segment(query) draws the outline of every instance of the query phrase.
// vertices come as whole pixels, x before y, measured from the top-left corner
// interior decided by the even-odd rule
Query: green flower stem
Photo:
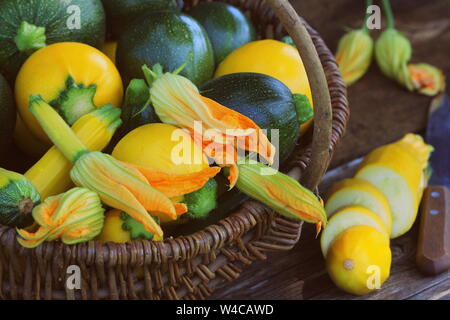
[[[72,162],[76,162],[82,154],[89,153],[89,151],[68,125],[54,109],[39,95],[30,95],[30,102],[29,111],[33,114],[40,124],[42,128],[54,144],[64,155],[68,159]]]
[[[385,12],[386,16],[387,24],[388,29],[395,29],[395,25],[394,18],[391,6],[389,0],[382,0],[383,8]]]
[[[295,103],[295,107],[297,115],[298,120],[300,124],[303,124],[314,117],[314,112],[309,100],[305,95],[299,94],[293,94],[293,99]]]
[[[367,21],[370,16],[368,12],[367,13],[367,8],[373,4],[373,0],[366,0],[366,9],[365,16],[362,29],[363,30],[367,32],[368,32],[367,23]]]

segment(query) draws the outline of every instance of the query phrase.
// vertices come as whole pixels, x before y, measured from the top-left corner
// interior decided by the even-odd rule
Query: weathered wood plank
[[[438,284],[437,285],[425,290],[409,298],[411,300],[450,300],[450,276],[448,275],[447,274],[447,278],[443,281]]]

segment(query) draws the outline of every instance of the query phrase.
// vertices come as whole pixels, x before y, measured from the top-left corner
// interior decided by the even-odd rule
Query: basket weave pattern
[[[266,259],[266,252],[276,250],[289,250],[299,241],[303,222],[282,217],[256,201],[247,201],[238,210],[219,222],[191,235],[168,239],[162,242],[136,241],[124,244],[104,243],[93,241],[70,246],[57,242],[47,242],[34,249],[26,249],[17,244],[15,229],[0,226],[0,299],[203,299],[210,295],[217,284],[223,280],[231,281],[237,278],[246,266],[258,259]],[[330,155],[343,134],[349,114],[345,88],[333,56],[319,35],[305,23],[319,55],[327,79],[333,110],[332,135],[329,145]],[[261,38],[281,39],[286,33],[268,5],[263,0],[232,0],[224,1],[243,9],[252,20]],[[311,135],[304,135],[293,153],[285,169],[296,167],[303,171],[308,165],[311,153]],[[81,290],[66,290],[66,270],[69,265],[80,266],[82,278]],[[200,2],[184,0],[186,9]]]

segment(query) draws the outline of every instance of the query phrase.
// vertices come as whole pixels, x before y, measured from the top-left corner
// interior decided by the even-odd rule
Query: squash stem
[[[120,109],[110,104],[108,104],[92,112],[93,117],[94,116],[102,122],[111,132],[115,132],[122,124],[122,120],[120,117],[121,113]]]
[[[295,107],[299,124],[302,124],[313,118],[314,114],[314,113],[313,109],[309,100],[305,95],[299,94],[293,94],[293,99],[295,103]]]
[[[366,0],[366,9],[364,21],[362,29],[363,30],[367,32],[368,32],[367,23],[368,19],[370,16],[370,15],[367,10],[373,3],[373,0]]]
[[[50,105],[54,107],[67,123],[70,125],[74,124],[80,117],[97,109],[94,103],[94,97],[97,89],[96,85],[85,86],[82,84],[76,84],[74,80],[71,76],[68,76],[66,80],[66,86],[64,90],[62,90],[58,97],[50,102]]]
[[[383,8],[385,12],[386,16],[387,26],[388,29],[395,29],[395,24],[392,9],[389,0],[382,0]]]
[[[79,139],[72,130],[56,111],[39,95],[30,95],[29,108],[30,112],[34,115],[50,139],[55,145],[64,155],[68,159],[72,162],[76,162],[79,157],[84,154],[90,152]]]
[[[21,51],[26,52],[30,54],[37,50],[46,46],[46,37],[45,33],[46,31],[45,27],[39,27],[29,23],[25,21],[22,21],[17,32],[15,39],[14,38],[17,48]]]

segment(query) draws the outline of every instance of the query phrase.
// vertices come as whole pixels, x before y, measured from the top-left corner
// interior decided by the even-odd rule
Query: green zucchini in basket
[[[256,35],[253,25],[240,9],[225,3],[219,2],[203,2],[192,8],[188,13],[193,17],[204,27],[211,41],[214,52],[216,66],[223,61],[228,54],[249,42],[256,40]]]
[[[185,64],[180,74],[191,80],[194,84],[199,85],[211,78],[214,71],[214,56],[210,41],[203,27],[191,17],[181,13],[170,11],[164,11],[142,16],[134,23],[127,28],[119,37],[116,56],[117,64],[126,84],[133,78],[142,78],[142,65],[152,66],[159,63],[165,71],[173,71]]]
[[[256,73],[234,73],[213,79],[204,84],[200,89],[202,95],[212,99],[227,107],[239,112],[250,118],[261,128],[267,130],[268,138],[272,140],[272,129],[278,129],[278,147],[276,141],[272,141],[278,149],[280,162],[286,159],[295,147],[300,131],[300,125],[310,119],[313,115],[309,113],[310,107],[308,100],[305,96],[297,94],[292,94],[290,90],[281,82],[274,78],[267,75]]]
[[[0,137],[0,159],[4,157],[7,153],[6,151],[12,140],[13,133],[16,119],[16,112],[14,104],[11,90],[7,82],[0,73]]]
[[[0,169],[0,225],[4,225],[21,228],[31,225],[34,221],[32,215],[32,209],[41,202],[39,194],[31,182],[26,179],[23,175],[1,168]]]
[[[29,55],[46,45],[58,42],[72,41],[85,43],[98,48],[103,45],[105,34],[105,15],[101,0],[0,0],[0,71],[9,81],[13,81],[20,67]]]
[[[143,14],[149,13],[151,12],[178,8],[176,0],[102,0],[106,12],[107,30],[115,37],[116,37],[125,30],[127,26],[131,24]]]

